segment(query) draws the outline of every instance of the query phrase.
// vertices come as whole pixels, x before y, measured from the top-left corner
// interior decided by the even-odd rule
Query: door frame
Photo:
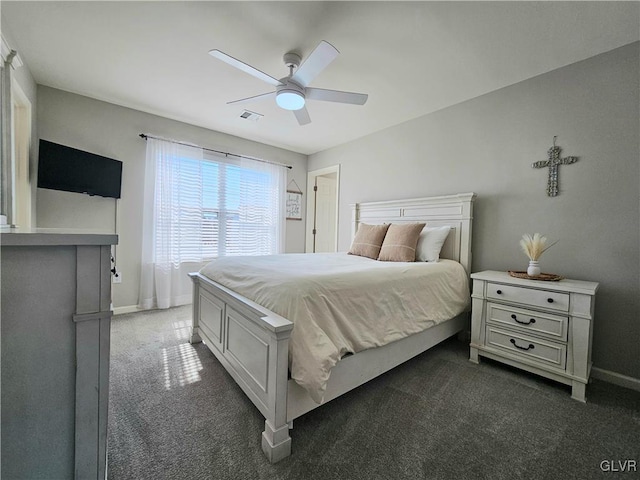
[[[334,248],[336,252],[338,248],[338,231],[340,188],[340,164],[308,172],[307,187],[307,198],[305,238],[305,252],[309,253],[313,252],[313,231],[315,224],[315,200],[314,187],[316,183],[316,177],[323,176],[334,173],[336,174],[336,205],[335,228]]]
[[[12,77],[12,124],[13,128],[12,157],[12,224],[28,228],[32,226],[33,222],[32,213],[33,193],[32,174],[30,160],[32,116],[32,104],[18,83]]]

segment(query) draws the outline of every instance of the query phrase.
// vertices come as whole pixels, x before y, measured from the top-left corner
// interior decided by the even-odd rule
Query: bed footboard
[[[291,454],[291,441],[287,419],[288,346],[293,323],[197,273],[189,275],[193,282],[193,313],[190,340],[191,344],[203,341],[265,417],[265,430],[262,435],[262,448],[270,462],[275,463]]]

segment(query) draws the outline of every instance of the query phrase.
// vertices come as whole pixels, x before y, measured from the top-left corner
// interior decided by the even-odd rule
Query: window
[[[156,235],[156,252],[164,252],[165,257],[158,260],[173,263],[206,261],[220,256],[233,255],[266,255],[280,252],[278,231],[282,220],[279,216],[279,199],[283,188],[274,176],[278,177],[280,172],[273,169],[256,168],[256,165],[242,165],[218,158],[205,156],[202,160],[185,157],[174,158],[167,165],[171,182],[170,188],[159,188],[156,200],[160,212],[164,203],[172,204],[158,219],[158,228],[167,231],[175,231],[177,235],[169,241],[176,242],[175,248],[164,248],[163,243],[167,241],[166,235]],[[165,200],[168,194],[171,198],[169,203]],[[163,172],[158,178],[166,178]]]
[[[261,255],[281,253],[284,247],[285,187],[286,172],[282,166],[254,160],[227,157],[206,152],[199,148],[156,139],[148,138],[145,180],[145,201],[140,294],[139,305],[143,308],[164,308],[190,302],[190,284],[187,273],[198,270],[203,264],[217,257],[233,255]]]

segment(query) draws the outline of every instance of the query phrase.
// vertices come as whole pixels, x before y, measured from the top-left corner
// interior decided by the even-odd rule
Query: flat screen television
[[[121,198],[122,162],[109,158],[51,142],[41,139],[39,145],[38,180],[37,187],[42,188],[72,192],[83,193],[105,197]]]

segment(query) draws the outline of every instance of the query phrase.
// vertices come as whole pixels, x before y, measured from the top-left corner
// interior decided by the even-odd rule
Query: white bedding
[[[344,355],[383,345],[421,331],[458,315],[469,305],[468,275],[459,263],[449,260],[436,262],[383,262],[344,253],[326,254],[294,254],[242,257],[224,257],[214,260],[201,270],[201,274],[294,322],[289,349],[289,363],[292,378],[307,390],[316,402],[321,403],[332,368]]]

